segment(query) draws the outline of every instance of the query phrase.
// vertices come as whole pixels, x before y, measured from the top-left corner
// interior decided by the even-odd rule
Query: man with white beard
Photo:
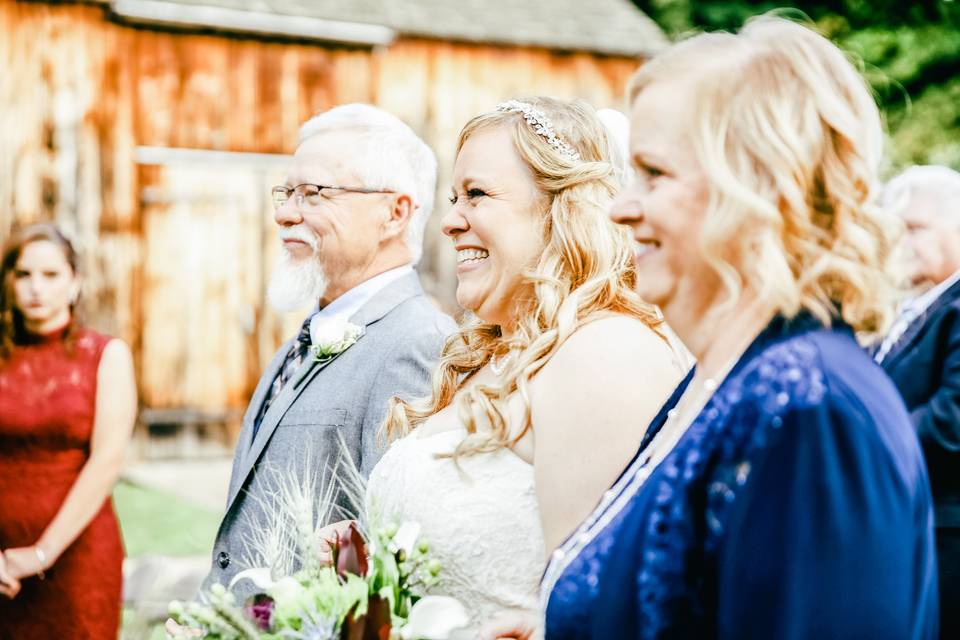
[[[246,412],[236,451],[226,510],[212,551],[212,566],[203,590],[215,583],[228,585],[239,570],[272,563],[254,543],[286,517],[274,500],[279,485],[314,488],[318,492],[345,445],[356,466],[365,477],[379,459],[385,444],[377,434],[392,396],[410,398],[428,395],[431,375],[447,335],[456,330],[455,322],[435,308],[424,294],[413,266],[420,257],[424,227],[433,204],[437,162],[427,145],[396,117],[368,105],[350,104],[323,113],[304,123],[287,182],[272,189],[275,213],[283,247],[267,293],[272,306],[285,311],[315,304],[299,333],[283,345],[264,372]],[[243,597],[254,586],[244,579],[233,589]],[[318,515],[322,520],[340,520],[349,515],[339,512]]]

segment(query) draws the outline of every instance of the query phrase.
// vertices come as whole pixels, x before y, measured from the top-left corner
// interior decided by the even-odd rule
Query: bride
[[[459,136],[450,209],[441,223],[457,252],[458,302],[473,315],[448,342],[434,380],[432,397],[417,406],[394,400],[384,428],[394,442],[372,473],[367,488],[368,509],[386,521],[417,521],[442,567],[441,581],[430,592],[456,597],[466,605],[475,628],[514,609],[536,609],[539,582],[547,554],[559,545],[587,514],[629,461],[647,425],[685,372],[668,341],[658,311],[634,295],[634,251],[626,235],[608,220],[606,210],[619,186],[606,130],[593,109],[584,103],[535,98],[524,102],[509,101],[469,121]]]

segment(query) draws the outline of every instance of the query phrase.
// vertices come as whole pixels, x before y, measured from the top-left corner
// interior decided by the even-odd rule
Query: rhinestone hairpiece
[[[556,134],[551,121],[541,110],[528,103],[516,100],[508,100],[497,105],[495,110],[502,112],[513,112],[520,113],[537,134],[544,138],[551,147],[568,159],[574,162],[581,160],[580,154],[576,151]]]

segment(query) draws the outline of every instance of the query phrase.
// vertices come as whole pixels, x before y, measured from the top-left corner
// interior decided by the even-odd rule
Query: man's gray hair
[[[424,232],[434,204],[437,174],[437,161],[432,150],[411,128],[394,115],[367,104],[353,103],[335,107],[313,117],[302,125],[299,135],[300,143],[318,134],[335,131],[348,131],[357,133],[357,146],[349,151],[357,156],[356,167],[363,187],[394,190],[409,195],[416,206],[408,225],[406,240],[415,265],[421,257]]]
[[[952,216],[957,224],[960,224],[960,173],[948,167],[936,165],[924,165],[910,167],[890,180],[883,190],[883,206],[895,213],[901,213],[917,195],[925,196],[934,202],[939,216]]]

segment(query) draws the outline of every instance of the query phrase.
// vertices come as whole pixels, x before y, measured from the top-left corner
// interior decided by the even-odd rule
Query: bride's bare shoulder
[[[656,358],[669,356],[672,349],[666,333],[659,327],[654,328],[636,317],[619,314],[607,314],[589,320],[576,329],[558,349],[554,358],[561,362],[572,358],[576,359],[604,357],[623,358],[624,354],[637,355],[642,353],[646,357]]]
[[[668,380],[683,377],[685,360],[672,343],[668,330],[652,327],[632,316],[608,314],[584,323],[563,342],[533,381],[536,386],[550,386],[574,383],[587,386],[608,384],[612,379],[627,377],[635,381],[659,377]]]

